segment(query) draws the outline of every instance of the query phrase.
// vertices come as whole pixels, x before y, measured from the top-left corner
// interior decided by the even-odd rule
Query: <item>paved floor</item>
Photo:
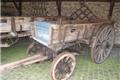
[[[117,47],[114,47],[111,53],[111,55],[104,63],[100,64],[94,64],[91,60],[89,52],[87,55],[81,55],[76,57],[77,63],[76,68],[73,74],[70,78],[69,80],[120,80],[120,47],[116,46]],[[2,78],[0,79],[5,80],[50,80],[50,75],[49,68],[50,70],[51,61],[45,61],[45,62],[29,65],[20,67],[13,70],[8,70],[2,73]],[[20,52],[16,54],[20,56],[24,56],[20,54],[25,53],[25,49],[23,49],[27,46],[26,42],[24,45],[19,45],[19,43],[16,47],[15,45],[15,48],[9,48],[3,49],[2,54],[3,60],[2,58],[3,63],[14,61],[12,60],[10,61],[11,58],[8,58],[10,57],[4,54],[10,54],[10,52],[12,49],[11,55],[15,56],[16,52]],[[16,50],[12,50],[13,49],[18,49]],[[8,50],[10,51],[7,51]],[[13,60],[13,57],[12,58]],[[6,59],[7,58],[9,59]]]

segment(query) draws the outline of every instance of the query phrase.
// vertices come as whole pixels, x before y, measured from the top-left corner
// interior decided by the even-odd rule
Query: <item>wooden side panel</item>
[[[58,27],[53,29],[52,43],[60,43],[61,41],[61,43],[75,41],[75,40],[84,38],[85,32],[87,27],[90,27],[84,24],[75,24],[73,25],[69,24],[67,25],[56,26]]]
[[[89,42],[91,39],[93,35],[94,29],[99,26],[95,26],[98,25],[99,25],[103,23],[104,22],[99,23],[97,22],[89,23],[91,22],[87,23],[89,22],[83,23],[78,23],[80,22],[75,23],[71,22],[73,23],[69,22],[65,23],[61,23],[42,21],[38,21],[38,23],[36,23],[37,28],[36,26],[35,30],[37,33],[38,36],[39,34],[39,38],[36,38],[38,41],[39,39],[40,41],[37,42],[40,42],[41,40],[44,41],[46,42],[44,43],[46,43],[47,46],[50,46],[56,44],[62,44],[66,42],[70,42],[74,41],[79,40],[83,42],[89,43]],[[47,30],[42,29],[44,28],[47,28]],[[41,35],[43,37],[40,37]],[[43,40],[41,39],[46,39],[44,40]],[[45,40],[47,40],[47,43],[46,41]],[[48,24],[50,25],[47,25]],[[45,37],[46,36],[48,37]]]
[[[15,18],[16,31],[26,31],[30,30],[31,24],[33,23],[30,22],[31,18],[29,17],[15,17]]]
[[[10,32],[11,30],[11,17],[0,17],[0,33]]]
[[[33,39],[46,46],[50,45],[52,42],[52,36],[55,36],[53,35],[52,34],[53,30],[50,29],[52,29],[52,25],[55,25],[49,22],[45,21],[36,20],[35,22],[34,20],[34,24],[32,32]]]
[[[29,17],[14,17],[15,19],[15,23],[16,31],[29,31],[31,27],[32,23],[31,21],[30,23],[31,18]],[[11,25],[12,27],[11,22],[11,17],[0,17],[0,33],[9,32],[11,32]]]

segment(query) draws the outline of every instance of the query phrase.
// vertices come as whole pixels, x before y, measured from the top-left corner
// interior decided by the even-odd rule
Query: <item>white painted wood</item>
[[[32,22],[30,22],[31,18],[29,17],[15,17],[15,21],[16,31],[30,31],[32,24]],[[11,17],[0,17],[0,21],[1,19],[5,19],[8,21],[6,23],[0,22],[0,33],[11,32]]]

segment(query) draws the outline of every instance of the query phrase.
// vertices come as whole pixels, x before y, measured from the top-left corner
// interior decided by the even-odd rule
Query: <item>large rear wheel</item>
[[[93,44],[92,48],[91,52],[92,50],[91,56],[93,61],[98,64],[103,62],[109,55],[112,48],[114,44],[115,32],[114,27],[113,29],[112,25],[108,24],[103,24],[105,25],[102,25],[97,35],[96,36],[95,40]]]

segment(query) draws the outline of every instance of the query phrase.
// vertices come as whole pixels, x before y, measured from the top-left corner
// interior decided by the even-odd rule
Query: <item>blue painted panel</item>
[[[39,42],[40,41],[44,43],[48,44],[50,38],[49,37],[49,28],[51,24],[51,23],[38,20],[34,22],[34,24],[36,35],[35,33],[36,40],[37,38]]]

